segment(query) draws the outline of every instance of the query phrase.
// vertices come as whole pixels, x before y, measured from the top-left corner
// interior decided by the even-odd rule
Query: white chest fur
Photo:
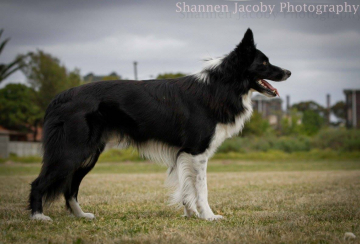
[[[233,136],[237,134],[243,129],[245,122],[249,120],[252,114],[253,110],[251,100],[252,91],[249,91],[249,93],[243,96],[242,99],[245,110],[244,112],[239,115],[235,118],[235,122],[230,124],[223,124],[221,123],[217,124],[214,135],[208,149],[204,153],[208,158],[212,156],[215,152],[218,147],[222,144],[224,140]]]

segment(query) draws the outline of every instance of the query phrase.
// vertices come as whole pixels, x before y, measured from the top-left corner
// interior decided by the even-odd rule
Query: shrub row
[[[218,151],[218,153],[239,152],[255,152],[253,151],[265,152],[272,150],[282,151],[288,153],[305,151],[306,152],[315,149],[323,149],[339,151],[360,151],[360,130],[332,129],[327,129],[322,131],[315,136],[311,137],[305,136],[287,136],[277,137],[272,135],[260,137],[236,137],[229,140],[225,141]]]
[[[277,137],[273,135],[250,137],[236,137],[225,141],[222,146],[218,149],[215,159],[241,159],[252,160],[293,159],[304,160],[312,159],[316,160],[323,159],[353,159],[360,158],[360,130],[332,129],[321,130],[317,135],[312,137],[306,136],[287,136]],[[123,150],[111,149],[106,151],[100,156],[99,161],[104,162],[144,161],[133,148]],[[0,159],[0,163],[7,161],[21,162],[25,163],[36,162],[41,162],[41,157],[30,156],[28,157],[19,157],[11,154],[9,159]]]

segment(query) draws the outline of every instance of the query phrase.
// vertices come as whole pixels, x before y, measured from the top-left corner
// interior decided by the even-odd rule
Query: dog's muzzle
[[[288,79],[291,75],[291,71],[287,70],[284,69],[284,71],[283,69],[284,73],[283,77],[281,81],[284,81]]]

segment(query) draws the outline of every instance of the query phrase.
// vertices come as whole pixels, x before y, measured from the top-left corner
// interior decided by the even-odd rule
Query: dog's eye
[[[268,64],[265,60],[263,63],[263,65],[267,65]]]

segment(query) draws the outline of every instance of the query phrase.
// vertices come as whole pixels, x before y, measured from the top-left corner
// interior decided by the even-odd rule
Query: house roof
[[[344,92],[346,94],[354,92],[358,93],[359,91],[360,93],[360,89],[345,89]]]
[[[2,126],[0,126],[0,135],[20,136],[25,136],[28,141],[32,141],[34,140],[33,136],[33,132],[21,132],[7,129]],[[35,139],[37,140],[35,141],[41,141],[42,137],[42,128],[40,127],[38,127],[37,135]],[[34,129],[33,126],[32,129]]]
[[[1,126],[0,127],[0,134],[11,135],[23,135],[27,133],[25,133],[11,130],[9,130]]]
[[[5,135],[9,135],[10,133],[10,131],[1,126],[0,127],[0,134]]]

